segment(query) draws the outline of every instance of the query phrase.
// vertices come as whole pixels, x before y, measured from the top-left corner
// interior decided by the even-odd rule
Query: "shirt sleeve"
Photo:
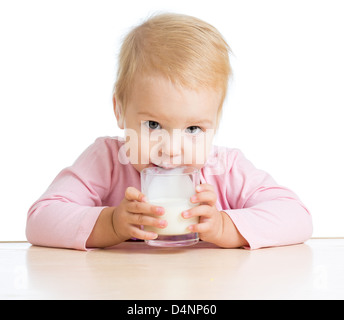
[[[36,245],[55,247],[71,248],[82,250],[86,250],[86,242],[96,222],[100,213],[105,208],[102,205],[102,200],[108,193],[111,183],[111,173],[113,169],[112,152],[111,148],[101,138],[94,141],[96,142],[86,149],[71,167],[66,168],[59,173],[47,190],[32,206],[29,210],[27,219],[26,230],[26,235],[29,242]]]
[[[234,150],[227,159],[228,161],[227,165],[228,171],[226,177],[226,196],[229,201],[231,209],[224,210],[232,220],[241,234],[248,242],[251,249],[266,247],[296,244],[301,243],[309,239],[312,233],[312,219],[309,212],[294,192],[284,187],[277,184],[270,175],[265,172],[254,167],[251,162],[247,160],[239,150]]]

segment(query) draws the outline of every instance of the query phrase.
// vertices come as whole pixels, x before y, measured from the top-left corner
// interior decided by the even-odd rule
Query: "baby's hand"
[[[163,228],[167,226],[167,221],[158,219],[156,216],[160,216],[164,214],[164,208],[152,205],[148,203],[144,195],[140,191],[133,187],[126,188],[125,197],[114,211],[113,216],[113,227],[116,234],[123,241],[133,237],[138,239],[149,240],[155,239],[158,235],[153,232],[148,232],[141,229],[141,225],[158,227],[159,228]]]
[[[185,219],[197,216],[201,217],[200,218],[199,223],[194,225],[189,226],[189,230],[193,232],[198,232],[200,239],[210,242],[215,243],[219,240],[222,234],[223,224],[223,218],[221,212],[216,209],[217,196],[212,185],[208,184],[201,184],[196,187],[196,195],[192,196],[190,200],[193,203],[200,203],[200,205],[198,206],[183,212],[182,215]]]

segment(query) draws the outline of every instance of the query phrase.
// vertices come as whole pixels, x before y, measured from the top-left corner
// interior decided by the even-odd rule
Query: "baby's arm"
[[[42,246],[72,248],[85,250],[85,246],[86,240],[104,207],[102,200],[107,194],[108,187],[111,183],[111,162],[104,159],[111,159],[112,155],[110,147],[106,145],[102,139],[97,139],[95,143],[85,150],[75,162],[73,165],[62,170],[57,176],[43,195],[33,204],[28,213],[26,228],[26,233],[28,241],[33,244]]]
[[[113,215],[116,207],[107,207],[102,210],[86,243],[86,248],[106,247],[110,246],[115,245],[123,241],[124,240],[120,239],[114,231],[113,224]]]
[[[230,203],[230,209],[223,210],[228,215],[235,225],[238,230],[248,242],[251,249],[272,246],[288,245],[292,244],[301,243],[309,239],[312,233],[312,219],[310,214],[294,192],[284,187],[277,184],[266,172],[256,169],[243,155],[240,151],[233,151],[228,160],[228,172],[226,180],[226,195]]]
[[[107,197],[113,183],[112,174],[115,170],[113,160],[117,150],[117,142],[111,139],[105,138],[99,138],[80,155],[73,165],[62,170],[57,176],[45,192],[30,208],[28,214],[26,228],[26,234],[29,242],[36,245],[54,247],[72,248],[82,250],[86,250],[86,242],[100,214],[108,205],[104,204],[103,200]]]

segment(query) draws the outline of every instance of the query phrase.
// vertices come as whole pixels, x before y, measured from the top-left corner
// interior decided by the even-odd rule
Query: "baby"
[[[153,17],[135,28],[126,36],[121,48],[117,79],[114,89],[113,99],[114,109],[118,125],[125,133],[125,138],[99,137],[76,161],[73,165],[61,171],[43,195],[33,204],[28,213],[26,234],[29,242],[37,245],[81,249],[113,246],[131,238],[150,240],[157,238],[158,234],[143,230],[142,225],[164,229],[168,224],[162,217],[165,208],[152,205],[140,191],[140,171],[147,167],[156,166],[171,168],[183,165],[199,168],[202,181],[189,201],[201,204],[181,213],[184,220],[199,216],[199,223],[190,225],[189,232],[198,232],[201,239],[225,248],[244,247],[254,249],[271,246],[289,245],[304,242],[312,235],[312,222],[310,214],[294,193],[288,189],[278,185],[268,174],[254,167],[239,150],[213,146],[212,141],[219,124],[223,102],[226,96],[228,80],[231,75],[229,59],[230,48],[217,30],[205,22],[190,16],[174,14],[162,14]]]

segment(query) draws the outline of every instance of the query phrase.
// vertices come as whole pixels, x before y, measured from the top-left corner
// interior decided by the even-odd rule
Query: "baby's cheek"
[[[152,143],[150,140],[150,138],[149,133],[141,130],[141,134],[139,138],[139,142],[138,151],[139,159],[141,164],[149,164],[151,161],[150,156],[150,152],[152,147]]]
[[[193,145],[193,163],[198,166],[204,166],[208,158],[211,151],[212,143],[212,139],[205,134],[197,138],[194,138]]]

